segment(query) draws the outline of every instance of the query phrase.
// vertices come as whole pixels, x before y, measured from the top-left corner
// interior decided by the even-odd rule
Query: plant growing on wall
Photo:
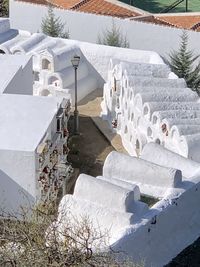
[[[111,29],[107,29],[102,32],[103,33],[98,36],[98,43],[101,44],[111,46],[120,47],[129,48],[129,43],[125,35],[121,32],[120,27],[117,27],[113,20]]]
[[[69,37],[69,32],[66,32],[64,31],[65,23],[62,22],[60,18],[55,16],[53,6],[51,5],[50,4],[48,8],[48,12],[47,16],[44,17],[46,18],[43,18],[41,26],[42,32],[46,34],[47,35],[54,37],[66,38],[67,40]]]
[[[173,50],[169,55],[169,60],[166,60],[170,67],[173,72],[180,78],[184,78],[186,82],[188,87],[200,94],[200,62],[197,63],[199,64],[195,64],[197,59],[199,58],[199,55],[194,55],[193,51],[189,50],[188,49],[188,36],[186,32],[184,31],[181,36],[180,46],[177,52]]]

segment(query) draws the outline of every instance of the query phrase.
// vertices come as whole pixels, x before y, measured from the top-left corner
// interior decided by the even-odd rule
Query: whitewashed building
[[[67,156],[68,152],[67,143],[68,134],[67,123],[69,116],[69,111],[70,107],[69,100],[63,99],[30,96],[26,95],[2,94],[0,97],[0,120],[1,124],[0,137],[0,168],[2,175],[8,177],[1,180],[1,201],[9,205],[6,207],[16,209],[16,204],[21,199],[32,201],[52,199],[57,196],[58,190],[62,188],[64,182],[68,174],[69,166],[67,163]],[[9,183],[14,185],[11,190],[15,194],[7,194],[8,190],[7,186]]]

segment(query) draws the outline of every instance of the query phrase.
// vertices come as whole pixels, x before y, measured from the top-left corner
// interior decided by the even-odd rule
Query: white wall
[[[4,172],[0,169],[0,179],[1,183],[0,190],[0,215],[2,211],[7,213],[7,212],[12,214],[21,212],[21,207],[25,208],[25,207],[29,208],[32,203],[33,201],[34,203],[34,198],[25,190],[17,183],[12,179]]]
[[[11,179],[30,194],[32,197],[36,197],[36,190],[35,159],[35,152],[15,151],[4,150],[0,150],[0,169]],[[13,139],[14,137],[14,133],[15,129],[13,127]]]
[[[195,186],[195,184],[188,190],[179,197],[164,199],[152,207],[150,213],[143,217],[141,221],[134,226],[127,229],[125,235],[114,246],[115,250],[125,251],[128,255],[132,257],[137,261],[145,261],[145,267],[161,267],[168,263],[173,258],[185,248],[196,240],[200,234],[200,215],[199,211],[200,191],[200,181]]]
[[[30,59],[26,65],[23,68],[21,67],[6,87],[4,93],[11,94],[18,94],[33,95],[33,79],[32,62],[32,58],[30,58]]]
[[[130,44],[130,48],[145,50],[152,50],[157,52],[162,55],[164,55],[172,49],[176,49],[179,44],[179,36],[183,30],[168,27],[155,25],[147,23],[143,23],[127,19],[123,19],[115,18],[114,20],[116,24],[120,26],[123,33],[126,34]],[[70,33],[70,38],[78,40],[96,43],[98,35],[102,32],[102,30],[112,25],[112,17],[106,16],[98,16],[93,14],[89,14],[81,12],[68,11],[60,9],[55,9],[55,14],[61,18],[63,22],[66,21],[66,29],[69,29]],[[40,31],[42,18],[47,14],[47,7],[45,6],[37,5],[10,0],[10,19],[12,28],[27,30],[33,32]],[[200,49],[200,33],[189,31],[190,45],[198,54]]]

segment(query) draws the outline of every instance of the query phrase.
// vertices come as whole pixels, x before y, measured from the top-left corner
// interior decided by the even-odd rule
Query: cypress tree
[[[64,28],[65,24],[64,22],[63,24],[59,17],[56,17],[54,13],[53,7],[50,5],[49,4],[48,10],[48,14],[42,21],[41,28],[43,33],[44,33],[47,35],[54,37],[59,37],[68,39],[69,38],[69,34],[68,32],[64,32]]]
[[[193,51],[189,50],[188,49],[188,36],[185,30],[181,36],[181,39],[180,46],[178,51],[172,51],[169,55],[169,60],[166,61],[169,65],[172,71],[180,78],[184,78],[186,82],[188,87],[200,94],[200,62],[197,64],[195,64],[197,59],[199,58],[199,55],[194,55]]]
[[[129,43],[126,37],[121,33],[120,28],[116,26],[114,22],[112,24],[112,28],[107,30],[103,31],[102,36],[100,34],[98,37],[98,43],[101,44],[110,46],[121,47],[127,48],[129,47]]]

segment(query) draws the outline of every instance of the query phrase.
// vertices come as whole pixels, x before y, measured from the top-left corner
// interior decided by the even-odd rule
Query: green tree
[[[64,22],[63,24],[60,18],[55,16],[53,8],[51,5],[49,5],[48,10],[48,15],[44,18],[43,18],[41,26],[42,32],[46,34],[47,35],[54,37],[66,38],[67,40],[69,37],[69,32],[64,32],[64,28],[65,24]]]
[[[125,35],[122,34],[119,26],[118,28],[113,21],[111,29],[107,29],[102,32],[103,33],[98,36],[98,43],[101,44],[111,46],[120,47],[129,48],[129,43]]]
[[[7,0],[1,0],[0,3],[0,17],[8,17],[9,15],[9,1]]]
[[[169,60],[166,61],[169,65],[172,71],[180,78],[184,78],[186,82],[188,87],[200,94],[200,63],[199,61],[196,65],[196,61],[199,57],[199,55],[194,55],[193,51],[189,50],[188,49],[188,36],[186,32],[184,31],[181,36],[180,46],[178,51],[172,51],[169,55]]]

